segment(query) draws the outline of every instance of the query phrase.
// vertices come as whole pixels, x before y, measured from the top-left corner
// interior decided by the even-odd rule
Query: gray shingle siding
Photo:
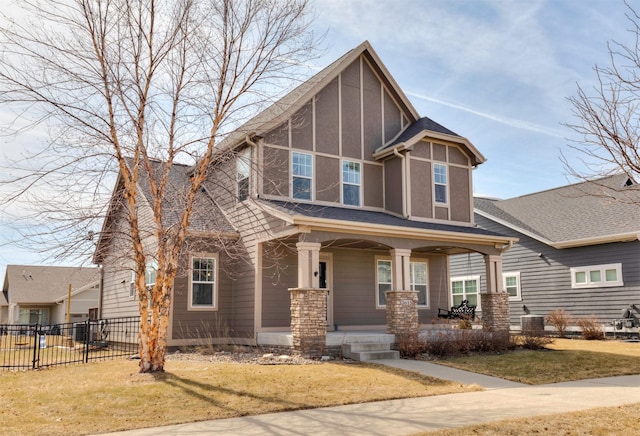
[[[525,315],[523,304],[533,315],[547,315],[551,310],[562,309],[567,311],[575,318],[593,315],[604,323],[620,317],[622,310],[631,304],[640,305],[640,241],[612,243],[564,249],[555,249],[542,243],[476,214],[476,222],[481,228],[519,238],[519,242],[503,256],[503,272],[520,272],[522,301],[510,301],[510,315],[512,325],[520,325],[520,316]],[[624,286],[615,287],[572,289],[570,267],[577,267],[621,262]],[[481,289],[486,289],[484,265],[481,255],[462,255],[451,258],[452,277],[476,274],[481,274]],[[539,253],[543,254],[544,258],[538,257]]]

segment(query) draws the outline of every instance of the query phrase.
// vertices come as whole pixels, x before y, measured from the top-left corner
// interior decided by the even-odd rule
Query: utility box
[[[544,332],[544,316],[540,315],[524,315],[520,317],[521,323],[521,330],[524,335],[526,333],[541,334]]]

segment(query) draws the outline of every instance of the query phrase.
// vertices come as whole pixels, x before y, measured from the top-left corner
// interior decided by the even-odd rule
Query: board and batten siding
[[[623,310],[631,304],[640,304],[640,241],[612,243],[564,249],[556,249],[476,214],[476,221],[479,227],[506,235],[519,238],[519,242],[503,255],[503,273],[519,272],[521,284],[521,299],[511,299],[510,304],[511,325],[520,325],[520,316],[527,314],[546,316],[550,311],[562,309],[568,312],[575,318],[592,316],[605,323],[620,317]],[[624,286],[610,287],[572,289],[570,268],[621,263]],[[481,275],[481,289],[486,289],[484,265],[482,256],[475,254],[451,257],[451,276]]]

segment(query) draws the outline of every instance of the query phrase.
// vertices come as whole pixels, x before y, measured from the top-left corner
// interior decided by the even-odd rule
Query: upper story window
[[[436,203],[444,204],[448,204],[447,195],[447,189],[448,181],[447,170],[447,166],[442,164],[434,164],[434,178],[435,200]]]
[[[590,266],[571,268],[572,288],[589,288],[604,287],[623,286],[624,284],[622,278],[622,266],[620,262],[616,264],[610,264]]]
[[[251,152],[251,148],[247,148],[237,156],[237,197],[239,202],[246,200],[249,196],[249,184],[250,172]]]
[[[136,274],[134,270],[131,270],[130,273],[129,291],[129,295],[131,298],[135,298],[136,294],[136,283],[135,285],[136,279]]]
[[[521,300],[520,274],[519,272],[504,272],[503,275],[503,284],[504,288],[508,294],[510,300]]]
[[[217,262],[215,257],[193,257],[192,260],[191,286],[189,302],[190,309],[211,309],[216,307],[216,266]]]
[[[342,163],[342,196],[343,204],[347,205],[360,206],[361,202],[361,164],[358,162],[344,160]]]
[[[292,195],[294,199],[303,200],[312,200],[313,160],[313,155],[305,153],[293,152],[292,155]]]

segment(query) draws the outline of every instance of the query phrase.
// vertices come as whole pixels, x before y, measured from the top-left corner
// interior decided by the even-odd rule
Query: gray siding
[[[519,242],[503,256],[503,272],[520,272],[522,301],[510,301],[511,324],[520,325],[520,316],[525,315],[523,304],[532,314],[546,316],[551,310],[562,309],[567,311],[574,317],[584,317],[593,315],[604,322],[620,317],[622,310],[630,304],[640,305],[640,241],[614,243],[565,249],[555,249],[476,214],[476,223],[483,228],[519,238]],[[624,286],[582,289],[571,289],[570,268],[621,262]],[[468,275],[468,270],[482,275],[481,289],[486,289],[484,265],[481,255],[472,255],[469,259],[464,255],[451,259],[452,277],[458,275]],[[539,257],[539,253],[544,254],[543,258]]]

